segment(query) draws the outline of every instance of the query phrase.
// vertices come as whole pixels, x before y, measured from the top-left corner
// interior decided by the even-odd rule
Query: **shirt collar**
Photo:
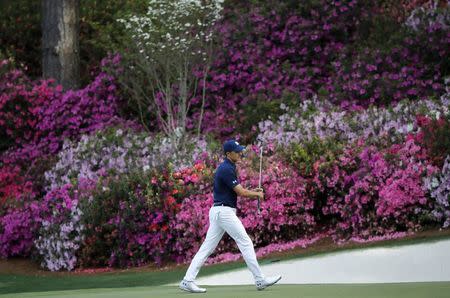
[[[232,165],[233,168],[237,168],[236,167],[235,163],[234,163],[226,157],[225,156],[224,162],[228,164]]]

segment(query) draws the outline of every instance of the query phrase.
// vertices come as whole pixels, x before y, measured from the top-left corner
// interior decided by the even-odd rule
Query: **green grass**
[[[179,266],[174,269],[157,271],[116,272],[86,275],[65,274],[23,275],[0,274],[0,296],[15,297],[122,297],[132,298],[137,297],[178,297],[183,293],[174,287],[162,286],[179,282],[185,274],[186,266]],[[442,283],[421,283],[362,285],[279,285],[263,292],[255,291],[253,286],[208,287],[207,297],[250,297],[254,295],[272,295],[282,297],[430,297],[450,297],[450,282]],[[426,238],[404,239],[366,245],[362,248],[375,247],[389,247],[422,243],[431,243],[443,239],[449,239],[449,234]],[[348,250],[361,249],[356,247],[332,249],[326,252],[295,253],[282,255],[276,255],[260,260],[261,264],[269,263],[273,259],[287,260],[297,258],[303,258]],[[238,262],[208,266],[202,268],[199,277],[245,267],[243,260]]]
[[[439,283],[416,283],[382,284],[332,285],[276,285],[263,291],[258,291],[252,286],[216,286],[207,288],[207,293],[203,294],[198,294],[199,297],[224,298],[228,297],[232,298],[241,297],[249,298],[256,297],[275,297],[279,298],[296,297],[322,298],[326,297],[341,298],[373,298],[377,297],[382,298],[441,298],[448,298],[450,291],[450,282],[441,282]],[[116,297],[136,298],[139,297],[156,297],[160,298],[179,297],[191,297],[196,295],[183,292],[176,287],[160,286],[152,287],[137,287],[103,288],[79,290],[60,291],[48,292],[11,294],[3,297],[63,297],[67,298]]]
[[[24,293],[29,292],[44,292],[68,290],[76,290],[106,288],[118,288],[143,287],[160,286],[166,284],[179,282],[183,277],[188,266],[182,266],[177,269],[166,271],[135,272],[115,273],[106,273],[91,275],[76,275],[54,276],[14,275],[0,274],[0,294]],[[199,277],[234,269],[243,268],[246,265],[242,262],[234,262],[236,263],[221,264],[203,267],[200,273]],[[262,261],[261,264],[263,264],[268,261]]]

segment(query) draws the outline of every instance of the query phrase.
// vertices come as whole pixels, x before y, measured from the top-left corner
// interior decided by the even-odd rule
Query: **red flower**
[[[174,197],[170,196],[166,199],[166,201],[168,206],[170,206],[176,203],[176,201]]]
[[[426,116],[421,115],[417,115],[416,118],[416,119],[418,126],[423,127],[423,126],[427,126],[431,123],[431,119]]]
[[[191,182],[196,183],[200,180],[198,175],[194,173],[194,175],[193,173],[190,177],[190,181],[193,181]]]
[[[148,226],[148,230],[151,232],[153,232],[157,230],[158,226],[157,224],[153,223],[152,224]]]
[[[197,164],[194,166],[196,170],[201,171],[204,169],[204,165],[200,163],[198,164]]]

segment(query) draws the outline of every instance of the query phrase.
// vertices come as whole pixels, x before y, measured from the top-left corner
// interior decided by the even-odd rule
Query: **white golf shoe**
[[[198,287],[193,281],[187,281],[183,279],[178,287],[182,290],[193,293],[205,293],[207,289]]]
[[[263,290],[268,287],[273,285],[278,282],[281,278],[281,275],[277,275],[277,276],[268,277],[262,280],[259,280],[255,282],[257,290]]]

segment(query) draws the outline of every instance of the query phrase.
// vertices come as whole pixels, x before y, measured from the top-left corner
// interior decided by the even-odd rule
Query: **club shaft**
[[[259,182],[258,187],[261,188],[262,182],[262,157],[263,149],[261,146],[260,151],[260,158],[259,173]]]
[[[259,182],[258,187],[261,188],[262,182],[262,160],[263,148],[261,145],[260,152],[260,158],[259,175]],[[260,213],[260,200],[258,196],[257,207],[257,211],[259,215]]]

